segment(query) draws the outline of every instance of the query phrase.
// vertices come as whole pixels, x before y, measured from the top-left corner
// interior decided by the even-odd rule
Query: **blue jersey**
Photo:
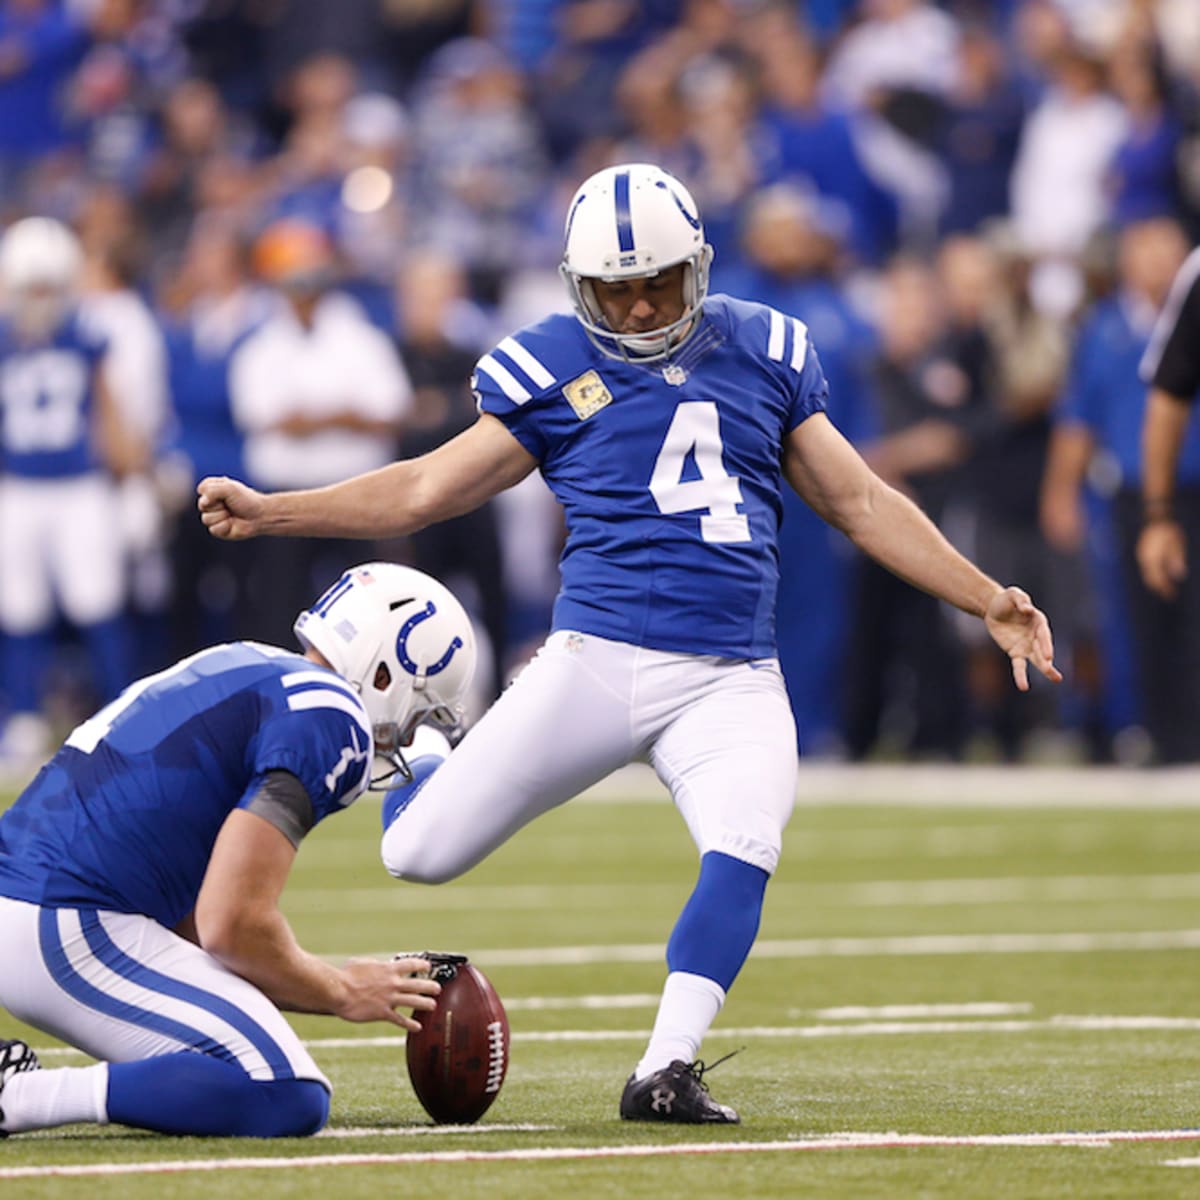
[[[144,914],[172,927],[192,910],[220,827],[233,810],[248,805],[269,771],[285,770],[298,778],[311,800],[315,822],[351,803],[368,783],[373,747],[369,721],[356,692],[340,676],[298,655],[250,642],[207,649],[131,686],[119,698],[78,727],[0,821],[0,894],[49,907],[81,907]]]
[[[474,379],[479,408],[498,417],[539,463],[543,476],[565,510],[568,533],[552,625],[656,649],[733,658],[765,657],[775,654],[774,615],[779,574],[777,540],[781,514],[781,446],[788,432],[826,406],[827,384],[803,322],[761,305],[715,295],[705,302],[699,325],[669,361],[640,364],[611,359],[593,345],[576,318],[559,314],[518,332],[480,360]]]
[[[31,345],[20,343],[9,323],[0,322],[0,433],[4,469],[10,474],[29,478],[49,479],[76,476],[98,468],[92,433],[95,370],[107,347],[103,338],[90,331],[75,313],[43,342]]]

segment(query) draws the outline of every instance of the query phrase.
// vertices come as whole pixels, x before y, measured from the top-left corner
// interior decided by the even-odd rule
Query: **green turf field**
[[[741,1109],[743,1126],[718,1130],[631,1126],[615,1117],[621,1085],[640,1052],[664,971],[660,952],[696,870],[692,847],[672,806],[641,778],[550,814],[458,883],[430,890],[391,882],[377,864],[377,806],[369,800],[319,828],[304,847],[285,899],[301,941],[328,956],[433,948],[468,950],[509,1004],[513,1065],[501,1096],[482,1124],[467,1132],[430,1128],[407,1083],[402,1042],[387,1026],[352,1026],[324,1018],[295,1018],[336,1087],[330,1131],[306,1142],[198,1141],[82,1127],[0,1141],[0,1198],[88,1196],[90,1200],[212,1197],[555,1197],[1196,1197],[1200,1192],[1200,1165],[1200,779],[1139,774],[965,773],[925,776],[878,770],[870,774],[818,773],[789,828],[782,867],[771,888],[759,944],[705,1048],[707,1059],[744,1048],[709,1077],[715,1096]],[[13,1168],[203,1162],[219,1170],[82,1176],[12,1175]],[[83,1061],[52,1049],[44,1065]],[[244,1166],[246,1158],[286,1162],[286,1168]],[[27,1034],[38,1048],[54,1045],[44,1034]]]

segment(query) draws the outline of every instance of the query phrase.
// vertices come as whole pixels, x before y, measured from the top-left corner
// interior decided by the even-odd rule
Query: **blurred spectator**
[[[1142,528],[1140,433],[1146,392],[1137,370],[1174,276],[1186,254],[1186,242],[1176,222],[1160,219],[1132,224],[1121,235],[1119,257],[1120,291],[1097,305],[1087,318],[1074,353],[1070,381],[1058,412],[1042,497],[1042,521],[1050,542],[1067,551],[1082,545],[1088,528],[1082,488],[1102,455],[1117,475],[1113,509],[1124,608],[1132,627],[1142,712],[1159,760],[1167,764],[1200,760],[1200,732],[1193,715],[1200,710],[1200,626],[1196,606],[1200,590],[1193,587],[1189,603],[1169,603],[1152,594],[1142,583],[1134,551]],[[1180,511],[1192,525],[1192,537],[1200,532],[1200,426],[1193,418],[1180,459]]]
[[[959,30],[955,18],[927,0],[862,0],[863,20],[835,47],[825,72],[824,86],[830,98],[860,113],[859,146],[871,175],[898,198],[905,237],[926,242],[932,237],[946,199],[946,174],[936,154],[947,100],[957,76]]]
[[[369,323],[356,302],[334,290],[336,264],[332,245],[321,228],[294,219],[278,222],[267,229],[254,249],[258,275],[278,289],[285,303],[235,349],[230,360],[229,388],[234,419],[245,438],[246,478],[265,491],[320,486],[385,465],[395,456],[397,435],[411,404],[410,382],[389,338]],[[257,547],[247,584],[255,637],[276,644],[288,644],[293,618],[319,587],[319,578],[329,578],[363,557],[363,547],[356,542],[282,539]]]
[[[62,91],[89,44],[88,33],[75,10],[50,0],[10,0],[0,7],[0,110],[5,116],[0,122],[0,193],[11,203],[23,173],[44,157],[68,147],[70,139],[61,102]]]
[[[463,261],[470,273],[473,291],[494,302],[504,275],[521,261],[522,233],[542,188],[545,163],[539,131],[524,103],[521,78],[495,47],[480,39],[462,39],[443,46],[429,63],[427,87],[416,114],[416,190],[420,203],[414,239]]]
[[[121,613],[125,598],[124,545],[119,526],[114,479],[145,469],[146,446],[127,425],[101,370],[107,344],[85,321],[76,306],[83,258],[78,241],[64,225],[46,218],[29,218],[10,227],[0,242],[0,276],[6,305],[0,328],[0,403],[3,407],[2,443],[4,472],[0,479],[0,626],[4,633],[5,683],[11,712],[0,741],[0,757],[23,768],[45,752],[51,732],[41,710],[53,653],[53,636],[60,614],[78,628],[93,659],[95,692],[104,700],[113,698],[132,676],[129,638]]]
[[[947,169],[948,197],[940,222],[943,233],[976,232],[986,220],[1007,214],[1009,181],[1025,117],[1025,106],[1021,92],[1006,62],[1003,44],[995,34],[979,24],[965,27],[960,45],[958,78],[948,98],[948,109],[940,141],[941,153]]]
[[[468,301],[466,276],[454,261],[429,252],[407,259],[398,279],[402,332],[401,353],[414,385],[414,407],[406,428],[404,446],[406,457],[426,453],[468,428],[478,417],[469,381],[487,334],[483,319]],[[499,692],[501,672],[507,662],[507,617],[496,509],[490,502],[468,514],[431,526],[411,536],[413,564],[449,585],[481,624],[486,638],[475,685],[485,708]]]
[[[680,5],[672,0],[556,0],[554,16],[557,26],[557,45],[546,54],[537,77],[537,109],[549,148],[556,160],[565,160],[589,140],[615,137],[621,130],[621,114],[615,102],[616,85],[630,58],[657,32],[669,26]]]
[[[214,540],[192,514],[193,485],[206,474],[245,477],[242,436],[233,419],[229,390],[229,365],[236,348],[278,307],[278,298],[250,280],[247,244],[233,229],[215,220],[195,224],[180,271],[166,297],[170,315],[167,332],[171,392],[175,419],[169,451],[180,478],[170,542],[173,589],[171,658],[181,657],[207,645],[247,636],[245,577],[254,549],[247,545]]]
[[[1099,230],[1109,215],[1109,204],[1105,189],[1105,175],[1114,154],[1128,132],[1128,117],[1118,102],[1104,90],[1104,64],[1089,51],[1075,44],[1060,52],[1052,63],[1050,87],[1025,125],[1012,178],[1012,215],[1017,238],[1039,263],[1032,283],[1035,303],[1051,312],[1066,316],[1083,298],[1083,283],[1077,260],[1089,238]]]
[[[862,445],[874,432],[874,415],[867,368],[874,354],[874,333],[852,308],[835,280],[846,225],[812,194],[782,183],[756,192],[747,205],[743,229],[744,263],[724,267],[718,257],[713,270],[713,290],[764,303],[786,314],[797,316],[807,325],[829,385],[828,414],[849,440]],[[849,602],[855,552],[843,536],[821,520],[789,489],[784,489],[781,533],[778,640],[780,659],[797,723],[801,748],[805,754],[838,753],[842,747],[839,714],[830,700],[841,692],[840,676],[851,632]]]
[[[954,541],[996,579],[1021,579],[1025,588],[1062,617],[1055,630],[1065,658],[1079,628],[1080,580],[1072,562],[1053,557],[1038,528],[1038,492],[1049,434],[1049,412],[1060,387],[1066,361],[1066,338],[1060,325],[1031,308],[1027,291],[1028,274],[1020,260],[1001,257],[995,244],[979,237],[955,235],[942,242],[936,266],[949,322],[943,349],[970,382],[971,394],[977,398],[970,426],[974,442],[962,503],[952,517]],[[1055,695],[1047,691],[1014,698],[1008,665],[975,636],[972,626],[960,621],[959,628],[969,650],[969,682],[980,732],[992,737],[1003,760],[1016,761],[1024,752],[1029,733],[1053,723]]]
[[[206,80],[192,77],[175,86],[168,96],[161,114],[159,140],[148,159],[137,186],[140,214],[157,254],[181,253],[197,208],[201,205],[200,185],[205,167],[219,156],[236,149],[248,154],[251,148],[249,132],[231,129],[230,117],[216,88]]]
[[[1109,62],[1109,79],[1113,92],[1124,107],[1127,118],[1127,134],[1116,150],[1109,168],[1112,220],[1118,226],[1151,217],[1168,215],[1180,209],[1181,195],[1178,162],[1184,130],[1168,106],[1165,82],[1148,50],[1135,42],[1125,42],[1117,47]]]
[[[791,19],[780,19],[780,11],[773,8],[749,24],[746,44],[759,65],[766,98],[754,136],[765,181],[785,181],[806,184],[843,205],[850,218],[849,243],[860,260],[874,265],[892,248],[896,234],[896,201],[873,180],[864,167],[849,115],[822,97],[820,63],[816,48]]]
[[[898,735],[906,752],[957,760],[962,754],[968,731],[962,652],[943,607],[933,598],[904,584],[869,560],[860,560],[850,618],[854,632],[844,670],[847,690],[845,732],[849,756],[864,759],[885,732]],[[868,461],[883,478],[907,491],[934,521],[941,523],[959,478],[957,470],[970,454],[974,398],[969,377],[944,351],[945,317],[932,272],[914,259],[900,259],[889,265],[882,283],[879,320],[881,348],[872,373],[882,435],[863,449]],[[893,729],[891,718],[899,718],[900,729]]]
[[[140,624],[134,675],[158,669],[168,661],[166,621],[171,585],[165,546],[164,516],[156,472],[156,460],[171,421],[165,341],[159,323],[135,287],[137,255],[131,241],[104,244],[87,256],[81,310],[89,326],[107,341],[108,349],[102,364],[103,378],[125,428],[147,449],[143,469],[127,471],[118,482],[118,527],[124,543],[132,609]]]

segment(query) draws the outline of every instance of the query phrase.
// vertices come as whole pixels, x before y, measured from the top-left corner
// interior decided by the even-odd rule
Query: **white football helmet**
[[[634,163],[604,169],[587,179],[573,197],[566,220],[564,256],[560,267],[578,317],[592,342],[609,357],[638,361],[653,361],[667,357],[690,333],[707,292],[712,248],[707,244],[696,204],[687,189],[673,176],[652,164]],[[592,286],[592,280],[613,281],[655,274],[681,263],[686,264],[683,285],[684,311],[680,318],[666,326],[645,333],[625,334],[612,331],[606,324]]]
[[[8,228],[0,242],[0,286],[3,290],[5,309],[22,335],[32,338],[47,337],[59,325],[75,298],[83,265],[83,253],[78,239],[67,226],[56,220],[44,217],[29,217],[16,222]]]
[[[317,650],[337,672],[358,690],[373,728],[376,764],[370,786],[377,791],[396,784],[395,776],[412,779],[403,753],[418,725],[425,721],[447,730],[456,726],[462,718],[462,701],[475,669],[476,645],[471,622],[458,600],[439,582],[418,570],[382,561],[351,568],[296,620],[294,630],[303,647]]]

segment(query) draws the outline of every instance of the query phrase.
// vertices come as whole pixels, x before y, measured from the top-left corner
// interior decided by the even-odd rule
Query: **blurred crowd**
[[[123,585],[102,605],[72,602],[91,577],[70,558],[41,606],[0,601],[6,714],[0,756],[22,758],[41,751],[54,728],[134,677],[212,641],[242,636],[289,645],[294,613],[344,566],[376,555],[410,562],[448,582],[471,608],[490,648],[476,703],[485,705],[547,627],[561,533],[557,509],[536,476],[479,512],[392,545],[284,540],[227,545],[207,537],[193,512],[194,481],[207,474],[232,474],[266,490],[320,485],[433,447],[475,419],[468,379],[477,356],[518,326],[569,305],[556,271],[566,201],[583,176],[614,161],[653,161],[680,176],[698,198],[715,253],[712,288],[775,306],[807,322],[830,383],[830,414],[883,476],[915,497],[954,543],[1003,581],[1021,583],[1051,615],[1068,684],[1019,696],[980,628],[862,561],[797,501],[786,504],[779,638],[804,750],[817,755],[1182,762],[1200,759],[1200,732],[1175,697],[1171,658],[1150,647],[1130,545],[1136,534],[1142,355],[1172,279],[1200,230],[1200,5],[1191,0],[341,0],[5,0],[0,6],[0,220],[48,215],[73,228],[82,249],[82,310],[104,339],[100,367],[122,438],[105,438],[106,522],[119,533]],[[21,541],[22,513],[0,514],[0,538]],[[1183,464],[1200,483],[1200,451]]]

